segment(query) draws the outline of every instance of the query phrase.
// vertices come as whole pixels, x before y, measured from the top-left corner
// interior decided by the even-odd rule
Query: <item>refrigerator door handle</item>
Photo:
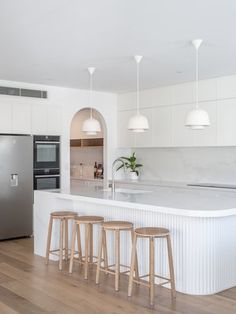
[[[15,187],[18,186],[18,174],[11,174],[10,179],[11,187]]]

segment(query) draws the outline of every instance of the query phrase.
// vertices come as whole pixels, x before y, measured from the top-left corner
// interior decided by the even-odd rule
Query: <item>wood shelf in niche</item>
[[[102,147],[103,145],[103,138],[92,138],[90,139],[71,139],[70,142],[70,147]]]

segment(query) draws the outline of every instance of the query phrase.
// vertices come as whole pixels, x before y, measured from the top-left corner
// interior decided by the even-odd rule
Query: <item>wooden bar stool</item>
[[[137,281],[134,277],[136,253],[136,246],[138,237],[144,238],[148,238],[150,247],[149,252],[149,274],[139,277],[140,278],[149,277],[149,283],[147,284],[143,282],[139,281],[138,282],[139,283],[146,286],[150,288],[150,305],[153,306],[154,304],[154,293],[155,277],[166,280],[158,285],[163,285],[167,283],[171,283],[171,293],[173,298],[176,297],[175,283],[173,262],[172,253],[171,243],[169,230],[164,228],[147,227],[145,228],[139,228],[135,229],[134,234],[132,250],[131,265],[128,290],[128,296],[132,296],[132,290],[133,282],[137,282]],[[154,243],[155,238],[165,238],[167,242],[167,246],[169,266],[170,278],[163,277],[155,274],[155,241]]]
[[[72,211],[55,211],[50,214],[50,217],[48,229],[47,245],[46,252],[46,264],[48,264],[49,260],[49,256],[50,254],[59,256],[59,270],[62,270],[63,257],[65,257],[65,261],[68,261],[69,256],[68,251],[68,221],[77,217],[77,213]],[[50,249],[51,245],[51,241],[53,224],[54,220],[60,220],[60,232],[59,249],[51,250]]]
[[[99,283],[100,270],[108,274],[112,274],[115,275],[115,291],[119,291],[119,280],[121,272],[120,271],[120,266],[127,268],[131,268],[128,266],[120,264],[120,232],[123,231],[130,231],[131,235],[131,241],[133,238],[133,224],[129,222],[125,221],[110,221],[108,222],[104,222],[102,225],[99,244],[98,258],[97,269],[96,280],[96,284],[100,284]],[[113,231],[115,234],[115,264],[111,265],[108,266],[107,264],[102,267],[101,266],[103,249],[106,248],[106,231]],[[137,257],[135,253],[135,258],[134,267],[135,275],[138,279],[138,270]],[[130,270],[122,272],[123,273],[128,273]],[[115,270],[110,269],[115,266]]]
[[[88,277],[88,268],[89,264],[95,264],[94,259],[98,259],[97,258],[93,253],[93,225],[102,223],[104,220],[104,218],[99,216],[79,216],[74,219],[75,220],[72,233],[71,254],[69,269],[69,273],[72,273],[75,254],[75,247],[76,235],[77,233],[78,253],[79,257],[78,260],[80,264],[84,264],[85,265],[85,269],[84,278],[87,279]],[[85,225],[85,256],[82,256],[81,244],[80,235],[80,227],[81,223]]]

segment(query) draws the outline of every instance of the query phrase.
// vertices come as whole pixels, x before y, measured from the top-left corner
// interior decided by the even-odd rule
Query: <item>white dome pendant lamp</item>
[[[128,127],[128,129],[134,132],[139,133],[143,132],[149,129],[149,125],[148,120],[146,117],[146,116],[140,114],[139,107],[139,65],[143,57],[141,56],[136,55],[134,58],[137,64],[137,94],[136,98],[137,110],[136,115],[132,116],[129,120]]]
[[[199,107],[199,97],[198,93],[199,85],[199,68],[198,55],[199,49],[203,41],[202,39],[197,39],[192,41],[193,46],[195,47],[196,53],[196,79],[195,88],[196,98],[195,109],[194,109],[189,112],[188,113],[186,117],[185,126],[195,130],[200,130],[205,129],[205,128],[210,126],[210,121],[208,113],[204,110],[200,108]]]
[[[89,118],[84,121],[82,127],[82,131],[86,133],[88,135],[97,135],[97,133],[101,132],[101,126],[98,120],[94,119],[92,113],[91,101],[93,88],[93,75],[95,71],[95,69],[94,67],[90,67],[89,66],[88,71],[90,75],[90,85],[89,98],[90,116]]]

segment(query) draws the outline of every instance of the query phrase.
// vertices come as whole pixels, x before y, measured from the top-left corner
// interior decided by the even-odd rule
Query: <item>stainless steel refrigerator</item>
[[[33,232],[33,143],[32,136],[18,135],[0,135],[0,240],[26,236],[31,236]]]

